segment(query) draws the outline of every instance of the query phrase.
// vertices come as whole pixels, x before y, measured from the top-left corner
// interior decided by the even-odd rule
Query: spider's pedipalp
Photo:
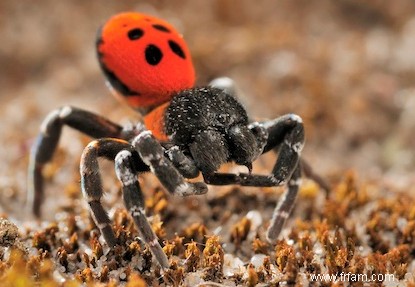
[[[194,178],[198,176],[200,172],[194,161],[188,157],[183,153],[178,146],[172,146],[166,150],[166,153],[172,163],[185,178]]]
[[[176,187],[174,194],[181,196],[199,195],[206,194],[208,190],[207,186],[204,182],[200,182],[190,183],[186,182]]]
[[[264,153],[264,147],[266,146],[268,139],[269,134],[268,133],[267,129],[261,123],[257,122],[253,122],[248,125],[248,128],[251,130],[255,137],[257,142],[258,149],[262,155],[263,151]]]
[[[237,164],[241,165],[250,166],[253,161],[262,153],[262,147],[258,145],[257,140],[253,132],[246,126],[234,126],[230,128],[227,135],[228,139],[229,150],[231,153],[231,157]]]
[[[195,136],[194,140],[189,146],[189,150],[198,168],[205,174],[210,174],[216,171],[220,166],[222,164],[228,161],[229,157],[229,151],[227,143],[225,138],[219,131],[211,130],[202,130],[199,134]]]

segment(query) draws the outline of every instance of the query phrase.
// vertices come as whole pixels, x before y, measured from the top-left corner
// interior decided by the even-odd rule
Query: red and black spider
[[[304,145],[304,127],[300,117],[291,113],[266,122],[250,122],[243,106],[227,91],[228,85],[211,86],[194,88],[194,69],[186,43],[171,25],[164,21],[151,16],[135,13],[123,13],[113,17],[100,29],[96,46],[100,65],[114,93],[144,114],[144,121],[131,128],[125,128],[98,115],[73,107],[65,106],[50,113],[44,121],[31,153],[29,171],[28,198],[36,215],[40,217],[40,206],[43,196],[43,184],[42,171],[45,164],[51,160],[59,140],[63,126],[69,126],[95,139],[83,150],[80,166],[82,192],[89,205],[94,220],[109,247],[116,245],[116,239],[108,216],[101,203],[103,191],[98,161],[101,157],[114,161],[116,174],[122,185],[124,203],[135,222],[142,238],[148,245],[161,266],[166,269],[170,264],[146,218],[144,200],[137,176],[149,170],[156,175],[163,186],[172,194],[182,196],[203,194],[209,191],[206,184],[219,185],[232,184],[263,187],[287,185],[287,189],[275,209],[267,234],[269,241],[275,242],[292,210],[298,191],[301,177],[300,154]],[[251,174],[252,162],[262,154],[271,150],[278,150],[278,158],[270,175]],[[217,173],[218,168],[227,161],[248,167],[249,173]],[[185,180],[197,177],[201,173],[205,181],[193,183]]]

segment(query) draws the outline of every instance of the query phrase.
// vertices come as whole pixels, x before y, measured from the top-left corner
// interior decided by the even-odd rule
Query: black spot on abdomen
[[[137,40],[141,38],[144,34],[144,31],[143,30],[138,28],[134,28],[134,29],[129,30],[127,34],[129,39],[132,40]]]
[[[171,31],[166,27],[162,25],[158,24],[153,24],[152,27],[160,31],[168,33]]]
[[[147,46],[145,50],[145,56],[147,63],[154,66],[158,64],[162,59],[163,58],[163,54],[161,50],[156,46],[152,44],[151,44]]]
[[[186,58],[186,57],[182,49],[179,44],[178,44],[174,41],[173,40],[169,40],[168,42],[169,46],[174,53],[180,57],[184,59]]]

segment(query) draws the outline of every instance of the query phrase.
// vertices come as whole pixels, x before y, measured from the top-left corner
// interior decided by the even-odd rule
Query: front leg
[[[41,208],[41,204],[43,200],[44,193],[42,172],[46,163],[50,161],[55,151],[62,131],[62,127],[66,125],[80,131],[85,134],[94,138],[109,137],[120,137],[123,128],[102,117],[80,109],[68,106],[66,106],[53,111],[46,117],[41,126],[40,132],[31,150],[29,162],[27,196],[27,205],[31,208],[33,213],[40,218]]]
[[[287,184],[287,188],[279,200],[277,205],[274,210],[270,225],[267,231],[267,237],[268,241],[275,243],[284,226],[284,225],[290,214],[294,206],[297,196],[300,184],[301,184],[301,168],[299,164],[296,168],[290,179]]]
[[[267,232],[267,238],[271,243],[276,241],[282,229],[294,206],[298,191],[301,175],[301,168],[299,163],[301,152],[303,148],[305,139],[303,123],[300,117],[294,114],[289,114],[280,117],[274,120],[268,121],[261,124],[268,132],[268,139],[263,151],[264,153],[272,149],[278,149],[278,159],[272,171],[272,176],[279,185],[287,183],[287,189],[282,196],[274,211],[274,213]]]
[[[301,151],[304,145],[304,130],[302,121],[299,116],[292,114],[288,114],[271,121],[260,123],[254,123],[249,126],[257,135],[259,144],[263,146],[263,153],[270,151],[272,149],[278,150],[278,158],[274,167],[270,175],[259,175],[248,173],[233,174],[223,173],[203,174],[207,183],[217,185],[238,184],[244,186],[258,186],[258,187],[287,185],[287,189],[280,200],[274,211],[274,214],[267,232],[268,241],[275,242],[279,235],[294,205],[299,186],[299,181],[301,177],[301,168],[299,164]]]
[[[274,148],[279,154],[277,161],[270,175],[260,175],[249,173],[241,173],[237,174],[225,173],[215,173],[203,174],[205,180],[208,184],[217,185],[221,185],[236,184],[244,186],[251,186],[266,187],[282,185],[288,182],[299,162],[301,151],[304,145],[304,130],[301,118],[296,115],[290,114],[281,117],[274,120],[261,123],[252,123],[249,127],[257,137],[258,143],[262,148],[263,153],[267,152]]]
[[[304,145],[305,136],[304,135],[304,129],[302,119],[298,116],[294,114],[288,114],[271,121],[264,122],[260,124],[268,131],[268,139],[263,151],[265,153],[272,149],[278,150],[279,155],[272,172],[277,181],[283,183],[288,181],[293,173],[300,159],[300,155]]]

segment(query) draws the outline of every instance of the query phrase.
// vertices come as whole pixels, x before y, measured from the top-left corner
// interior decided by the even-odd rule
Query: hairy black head
[[[230,161],[234,161],[239,164],[248,165],[251,163],[258,151],[257,143],[253,134],[247,127],[248,123],[248,116],[243,106],[232,96],[220,89],[208,87],[185,90],[177,94],[172,100],[165,114],[165,132],[171,138],[172,142],[191,154],[200,169],[205,172],[209,173],[218,169],[221,164]]]
[[[167,135],[171,136],[175,144],[181,145],[185,145],[192,141],[196,135],[205,130],[215,130],[225,135],[231,127],[237,125],[247,125],[248,121],[247,113],[241,104],[233,97],[220,89],[209,87],[198,88],[185,90],[179,93],[172,99],[171,103],[166,112],[165,117],[165,130]]]

